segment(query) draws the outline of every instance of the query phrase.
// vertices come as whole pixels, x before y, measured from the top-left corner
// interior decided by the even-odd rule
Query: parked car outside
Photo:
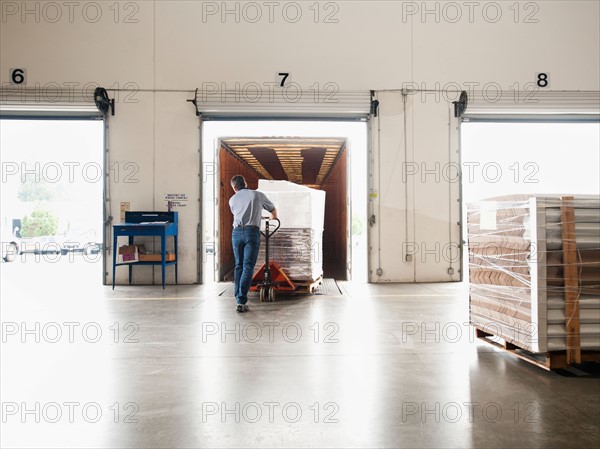
[[[0,231],[1,235],[0,239],[1,239],[0,245],[1,247],[1,257],[3,261],[8,262],[13,262],[20,253],[21,244],[21,240],[16,236],[14,232],[10,232],[8,228],[3,227]]]
[[[49,254],[59,254],[61,251],[61,238],[58,236],[41,236],[37,237],[21,238],[20,253]]]
[[[72,232],[63,238],[61,246],[61,254],[66,256],[69,252],[76,253],[80,253],[88,255],[92,254],[96,254],[100,252],[102,248],[102,244],[97,242],[97,234],[95,230],[91,229],[81,232]]]

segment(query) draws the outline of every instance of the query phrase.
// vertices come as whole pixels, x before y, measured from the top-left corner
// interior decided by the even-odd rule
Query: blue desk
[[[129,283],[131,286],[132,280],[132,274],[133,266],[146,265],[162,265],[162,287],[165,288],[165,278],[166,266],[171,265],[175,265],[175,281],[177,284],[177,269],[178,255],[177,251],[178,225],[178,212],[147,212],[127,211],[125,214],[125,223],[122,223],[113,225],[113,274],[112,287],[114,290],[115,284],[116,266],[128,265],[129,269]],[[117,263],[117,241],[119,236],[129,236],[129,245],[134,244],[134,236],[156,236],[161,237],[161,261],[142,261],[130,263]],[[166,261],[166,238],[171,235],[174,239],[174,245],[175,261]]]

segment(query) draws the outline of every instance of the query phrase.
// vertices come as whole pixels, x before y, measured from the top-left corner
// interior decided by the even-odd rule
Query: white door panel
[[[370,233],[370,282],[435,282],[460,280],[460,258],[459,193],[460,179],[458,161],[458,120],[453,117],[453,104],[416,94],[403,95],[399,92],[376,92],[376,99],[380,102],[377,116],[371,118],[370,197],[369,201]]]
[[[403,259],[405,242],[412,241],[412,217],[407,206],[410,202],[411,186],[402,180],[407,154],[405,146],[405,110],[411,109],[409,104],[404,105],[401,92],[381,92],[376,94],[379,102],[378,116],[371,119],[371,173],[369,214],[370,220],[370,282],[412,282],[414,278],[414,264]]]
[[[460,173],[458,161],[458,119],[454,117],[453,107],[452,103],[431,101],[435,98],[427,98],[425,103],[418,95],[415,99],[413,111],[414,117],[414,163],[411,167],[413,171],[419,170],[413,175],[414,191],[416,282],[460,281],[460,204],[458,200],[460,185]]]

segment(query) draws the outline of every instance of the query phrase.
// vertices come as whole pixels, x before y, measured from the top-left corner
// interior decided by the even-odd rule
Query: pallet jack
[[[297,287],[289,278],[283,269],[274,261],[270,260],[269,247],[269,239],[279,230],[281,223],[279,219],[263,217],[265,221],[265,231],[260,231],[265,239],[265,261],[253,277],[250,291],[259,291],[260,300],[263,302],[274,302],[276,297],[276,291],[295,291]],[[273,220],[277,222],[276,226],[271,224]]]

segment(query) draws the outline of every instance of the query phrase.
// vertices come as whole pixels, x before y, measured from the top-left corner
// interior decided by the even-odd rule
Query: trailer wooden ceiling
[[[227,138],[222,140],[223,147],[241,159],[251,167],[264,179],[285,180],[315,188],[320,188],[330,171],[339,154],[344,148],[346,140],[342,138]]]

